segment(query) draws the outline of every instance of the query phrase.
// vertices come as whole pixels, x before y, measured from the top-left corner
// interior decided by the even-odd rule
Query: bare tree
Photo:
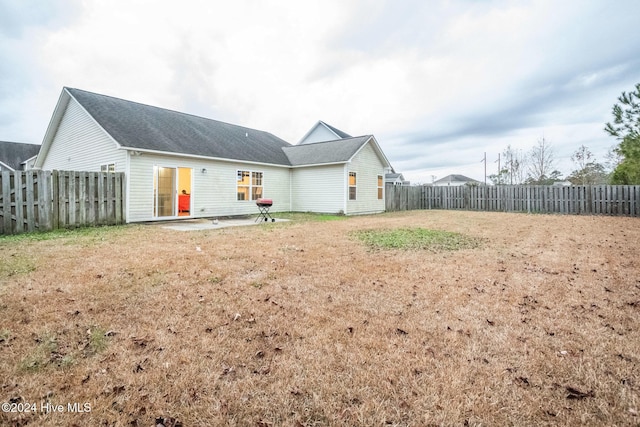
[[[582,145],[572,154],[571,159],[580,169],[584,169],[586,164],[593,158],[593,153],[584,145]]]
[[[581,178],[581,184],[586,185],[587,183],[586,165],[588,165],[593,157],[592,152],[584,145],[582,145],[572,154],[571,159],[578,167],[578,174]]]
[[[561,173],[553,168],[555,168],[555,156],[553,148],[549,142],[543,137],[531,150],[529,154],[528,171],[528,175],[527,182],[534,184],[546,184],[558,178]]]
[[[504,164],[504,168],[507,172],[508,176],[508,183],[512,185],[515,184],[521,184],[525,179],[524,175],[525,173],[526,159],[521,150],[512,147],[510,145],[503,151]]]
[[[571,172],[567,179],[577,185],[587,185],[604,184],[607,182],[608,176],[604,166],[600,163],[598,163],[590,150],[586,146],[582,145],[571,155],[571,159],[575,164],[579,168]]]

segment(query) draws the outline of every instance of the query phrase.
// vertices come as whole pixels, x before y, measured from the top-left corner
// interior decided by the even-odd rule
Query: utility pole
[[[486,187],[486,182],[487,174],[486,170],[487,166],[486,161],[486,152],[484,152],[484,156],[482,161],[481,159],[481,162],[484,162],[484,184]]]
[[[501,183],[501,170],[500,157],[500,153],[498,153],[498,157],[497,161],[498,165],[498,173],[497,175],[498,179],[498,183]]]

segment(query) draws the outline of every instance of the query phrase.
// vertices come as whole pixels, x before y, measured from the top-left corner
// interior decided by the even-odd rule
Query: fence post
[[[26,171],[25,174],[25,199],[26,221],[26,231],[35,231],[35,214],[34,209],[35,205],[34,194],[37,191],[34,187],[33,171]]]
[[[116,208],[116,224],[120,224],[124,223],[124,219],[125,215],[123,211],[123,206],[124,208],[125,203],[123,203],[124,193],[123,189],[124,183],[123,174],[116,174],[115,178],[116,178],[115,204]]]
[[[55,170],[52,173],[51,177],[52,197],[51,196],[52,204],[52,229],[59,229],[60,221],[59,217],[60,215],[59,184],[59,171]]]
[[[23,195],[23,171],[14,171],[14,190],[15,212],[15,219],[16,223],[15,228],[16,233],[24,233],[24,214],[23,210],[24,206]]]
[[[52,205],[52,173],[49,171],[38,170],[36,174],[36,181],[35,186],[38,192],[37,196],[38,210],[38,215],[37,226],[39,231],[48,231],[53,228],[52,221],[53,214]]]
[[[2,186],[0,195],[2,196],[2,206],[3,221],[2,221],[4,234],[13,234],[12,218],[11,199],[11,173],[8,171],[0,171],[0,175]]]

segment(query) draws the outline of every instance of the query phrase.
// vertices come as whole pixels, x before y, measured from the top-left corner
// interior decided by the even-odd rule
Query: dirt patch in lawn
[[[249,426],[388,425],[636,425],[640,417],[640,221],[629,218],[561,216],[442,211],[424,211],[349,218],[342,221],[315,221],[307,215],[287,223],[191,232],[167,230],[153,224],[55,234],[49,238],[33,236],[0,239],[0,402],[10,403],[0,413],[0,425],[69,425],[176,426],[245,425]],[[369,249],[353,232],[397,229],[450,231],[483,244],[446,250]]]

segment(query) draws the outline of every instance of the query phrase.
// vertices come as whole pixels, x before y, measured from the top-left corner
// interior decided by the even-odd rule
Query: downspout
[[[124,177],[125,181],[125,192],[124,196],[125,210],[125,223],[129,224],[130,220],[130,214],[129,210],[130,210],[129,202],[130,186],[131,164],[131,159],[130,161],[131,154],[131,150],[126,150],[125,169],[125,173]]]
[[[347,207],[348,205],[349,185],[348,178],[349,180],[348,173],[348,164],[350,163],[346,162],[344,166],[343,177],[344,177],[343,182],[343,190],[342,188],[343,196],[343,201],[344,207],[343,211],[344,215],[348,215]]]
[[[292,212],[293,210],[293,201],[292,194],[293,174],[293,170],[291,167],[289,170],[289,212]]]

